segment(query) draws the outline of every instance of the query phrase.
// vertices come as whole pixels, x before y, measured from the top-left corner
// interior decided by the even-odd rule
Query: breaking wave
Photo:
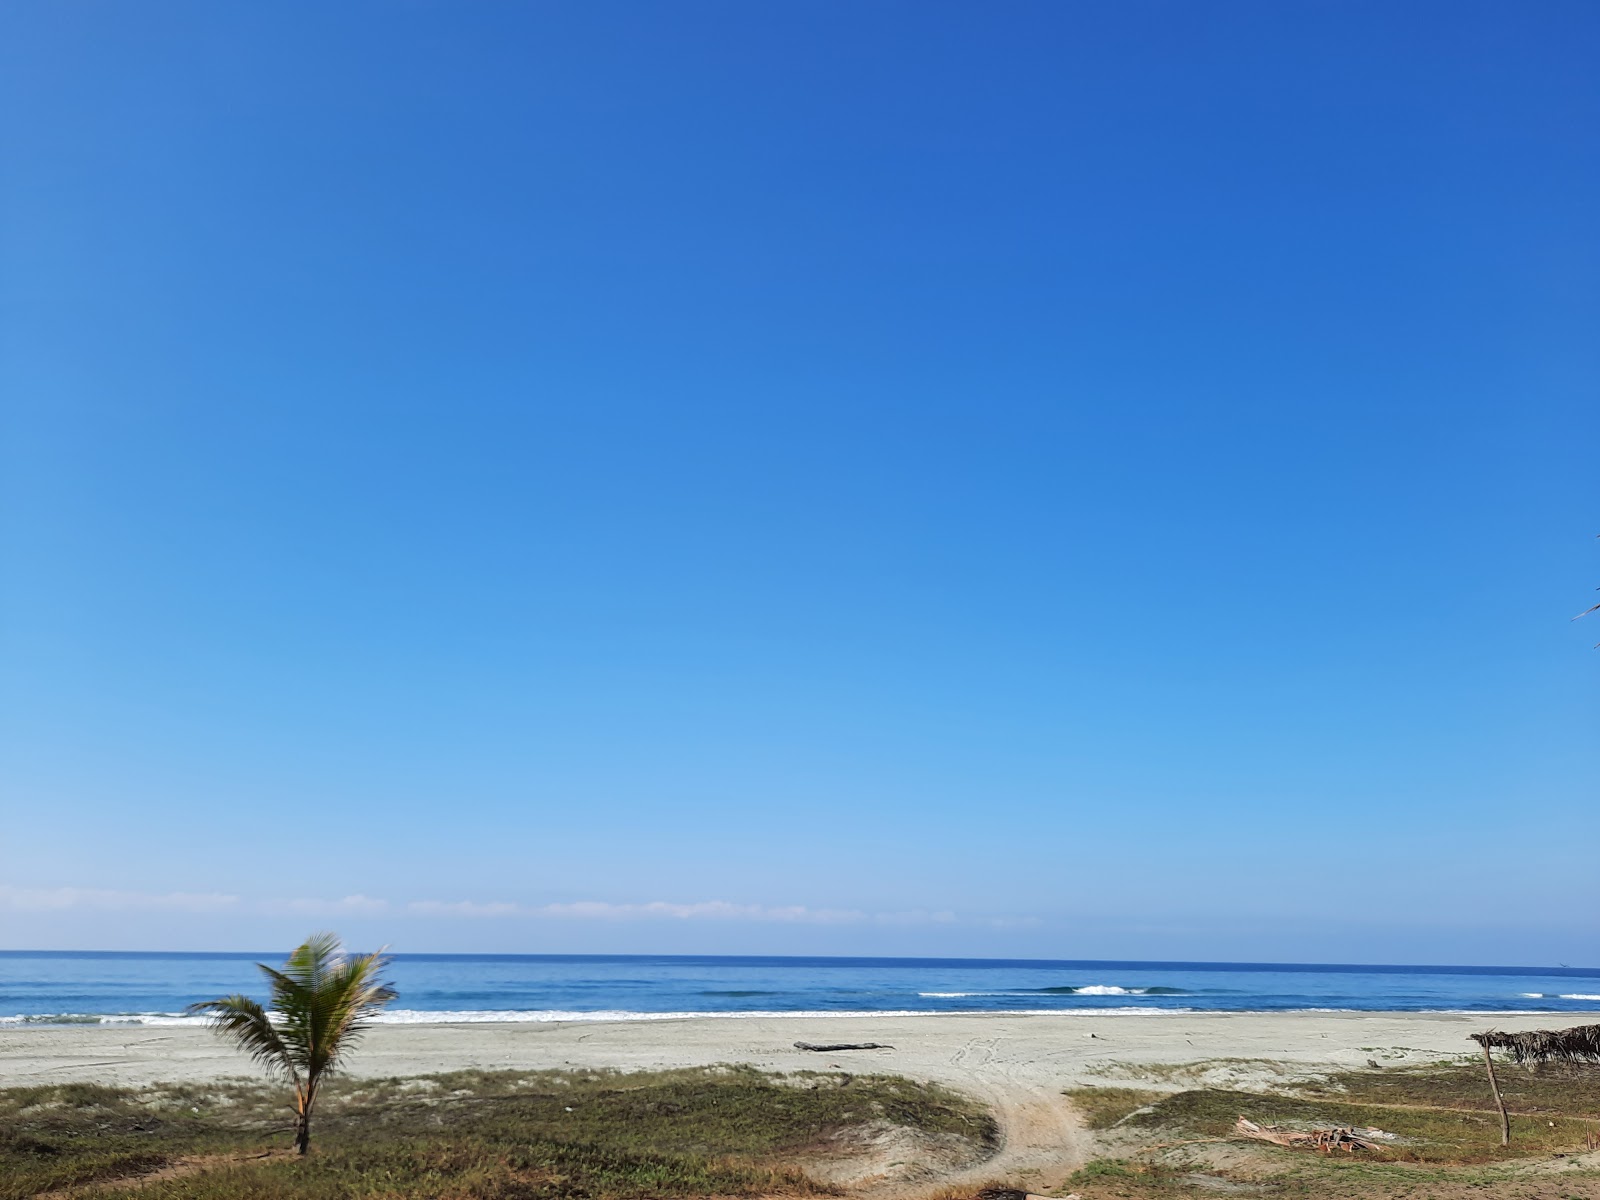
[[[1158,986],[1144,987],[1098,985],[1058,986],[1033,989],[996,991],[924,991],[917,994],[924,998],[944,998],[1019,997],[1049,995],[1103,996],[1177,996],[1191,994],[1184,989]]]
[[[626,1010],[402,1010],[386,1011],[372,1018],[375,1024],[404,1025],[587,1022],[631,1022],[706,1019],[732,1020],[751,1019],[784,1019],[924,1017],[974,1015],[970,1012],[931,1012],[924,1010],[771,1010],[650,1012]],[[207,1024],[208,1017],[178,1013],[143,1013],[97,1014],[58,1013],[0,1017],[0,1027],[82,1025],[114,1025],[179,1026]],[[1137,1014],[1156,1015],[1167,1010],[1133,1007],[1082,1010],[1089,1014]],[[994,1016],[1033,1016],[1060,1015],[1061,1009],[995,1010]]]
[[[30,1025],[127,1025],[162,1026],[204,1025],[208,1018],[184,1013],[162,1012],[145,1012],[139,1013],[91,1014],[75,1013],[31,1014],[0,1017],[0,1028]]]

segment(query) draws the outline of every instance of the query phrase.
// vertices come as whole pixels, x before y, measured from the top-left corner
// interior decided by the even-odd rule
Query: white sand
[[[779,1072],[799,1069],[894,1073],[948,1084],[990,1104],[1002,1126],[1005,1149],[976,1174],[1030,1177],[1041,1187],[1052,1186],[1085,1156],[1084,1138],[1061,1091],[1068,1087],[1126,1081],[1131,1075],[1121,1064],[1180,1064],[1222,1059],[1268,1060],[1291,1072],[1341,1066],[1426,1061],[1477,1052],[1467,1033],[1491,1026],[1515,1029],[1600,1022],[1600,1014],[1489,1015],[1485,1014],[1156,1013],[1145,1015],[1056,1014],[1041,1016],[943,1015],[707,1019],[602,1023],[543,1023],[379,1026],[369,1033],[351,1062],[352,1073],[364,1076],[414,1075],[466,1067],[540,1069],[574,1066],[642,1069],[736,1062]],[[252,1075],[251,1064],[203,1027],[102,1026],[8,1030],[0,1035],[0,1087],[73,1080],[129,1085]],[[796,1042],[885,1042],[895,1049],[817,1054],[792,1048]],[[1209,1067],[1207,1078],[1245,1084],[1267,1073],[1258,1064]]]

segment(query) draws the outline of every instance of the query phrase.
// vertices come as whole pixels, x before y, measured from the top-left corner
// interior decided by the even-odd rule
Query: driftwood
[[[894,1047],[878,1043],[839,1043],[815,1044],[802,1041],[798,1041],[793,1044],[797,1050],[819,1052],[830,1052],[848,1050],[894,1049]]]
[[[1265,1141],[1291,1148],[1312,1148],[1326,1152],[1338,1148],[1350,1153],[1358,1149],[1368,1151],[1380,1149],[1380,1140],[1391,1141],[1395,1138],[1394,1134],[1372,1128],[1334,1127],[1305,1130],[1291,1130],[1276,1126],[1262,1126],[1240,1115],[1234,1131],[1239,1136]]]

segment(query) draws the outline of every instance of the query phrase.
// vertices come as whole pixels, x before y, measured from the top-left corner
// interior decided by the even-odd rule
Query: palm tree
[[[312,1114],[323,1078],[336,1069],[373,1016],[398,993],[377,977],[389,961],[380,952],[356,956],[344,956],[336,934],[315,934],[292,953],[281,970],[257,963],[270,982],[272,1011],[240,993],[191,1005],[188,1011],[210,1015],[212,1027],[244,1050],[271,1073],[293,1084],[295,1100],[295,1147],[300,1155],[308,1151]]]

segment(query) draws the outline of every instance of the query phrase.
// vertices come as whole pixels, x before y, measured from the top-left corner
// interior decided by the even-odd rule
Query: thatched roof
[[[1573,1062],[1600,1062],[1600,1023],[1561,1030],[1537,1030],[1513,1033],[1492,1030],[1468,1035],[1486,1049],[1496,1048],[1509,1051],[1518,1063]]]

